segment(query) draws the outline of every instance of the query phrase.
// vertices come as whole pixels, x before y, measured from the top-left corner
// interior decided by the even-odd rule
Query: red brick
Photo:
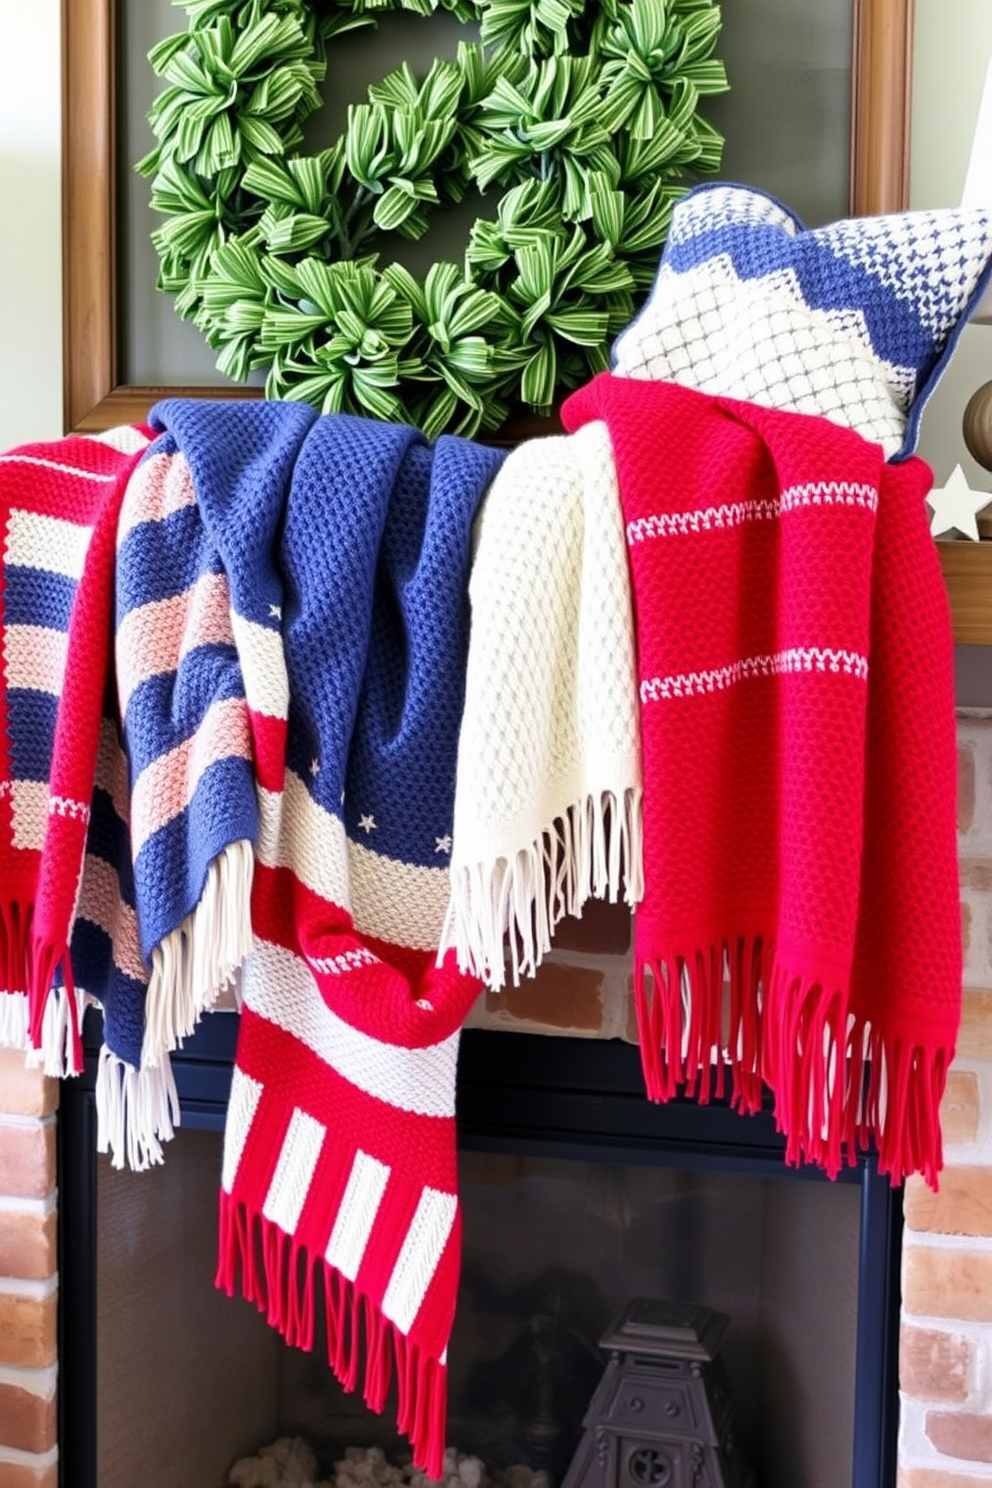
[[[977,1488],[983,1479],[972,1475],[965,1476],[940,1469],[924,1468],[904,1468],[900,1469],[897,1481],[897,1488]]]
[[[11,1049],[0,1049],[0,1112],[19,1115],[36,1116],[48,1115],[54,1112],[58,1103],[58,1082],[35,1069],[28,1069],[22,1052]]]
[[[45,1453],[57,1444],[57,1421],[56,1398],[54,1394],[47,1400],[24,1389],[11,1385],[0,1385],[0,1441],[6,1447],[32,1453]]]
[[[963,1336],[931,1329],[903,1326],[900,1337],[899,1380],[901,1389],[909,1396],[929,1401],[949,1403],[962,1403],[967,1399],[969,1374],[971,1362],[971,1345]]]
[[[58,1465],[55,1461],[49,1467],[16,1465],[8,1463],[0,1463],[0,1488],[58,1488]]]
[[[57,1267],[56,1216],[54,1211],[46,1215],[12,1211],[0,1213],[0,1276],[24,1279],[44,1280],[54,1275]]]
[[[28,1123],[20,1124],[0,1122],[0,1194],[14,1197],[43,1198],[55,1188],[55,1129],[53,1124]]]
[[[962,1010],[962,1022],[957,1041],[957,1056],[962,1059],[992,1059],[992,992],[966,990],[963,997]]]
[[[602,992],[603,976],[599,971],[573,967],[554,960],[546,960],[535,977],[524,980],[518,988],[509,984],[503,992],[486,994],[486,1012],[500,1017],[500,1021],[517,1023],[522,1026],[533,1024],[557,1029],[590,1032],[601,1032],[603,1020]]]
[[[962,888],[974,889],[982,893],[988,893],[992,888],[992,862],[987,859],[977,859],[971,860],[965,859],[960,862],[960,880]]]
[[[958,754],[957,823],[959,833],[965,833],[970,830],[974,820],[975,798],[975,758],[974,751],[970,746],[959,747]]]
[[[973,1462],[992,1463],[992,1416],[967,1413],[947,1412],[929,1412],[926,1417],[925,1429],[927,1435],[937,1448],[946,1455]]]
[[[56,1298],[54,1294],[40,1299],[17,1296],[0,1292],[0,1364],[29,1368],[40,1368],[55,1362],[57,1350],[56,1335]]]
[[[973,1072],[952,1070],[948,1078],[940,1113],[943,1136],[946,1143],[971,1143],[977,1138],[980,1109],[979,1089],[977,1076]]]
[[[940,1190],[935,1195],[919,1177],[911,1177],[906,1183],[904,1205],[906,1221],[913,1230],[970,1236],[992,1236],[992,1169],[974,1166],[944,1167],[940,1177]]]
[[[903,1303],[906,1314],[992,1323],[992,1253],[938,1249],[915,1245],[907,1248],[904,1254]]]
[[[625,955],[631,947],[632,917],[630,906],[596,899],[587,901],[581,917],[566,917],[555,931],[554,944],[560,950],[609,955]]]

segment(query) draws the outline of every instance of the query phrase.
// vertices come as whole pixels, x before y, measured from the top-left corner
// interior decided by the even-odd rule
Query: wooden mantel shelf
[[[938,540],[937,546],[951,604],[955,641],[960,644],[992,645],[992,539],[975,542],[965,540]]]

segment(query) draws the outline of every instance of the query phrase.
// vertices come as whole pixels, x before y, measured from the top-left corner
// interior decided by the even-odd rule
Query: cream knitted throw
[[[472,614],[465,706],[460,734],[451,868],[452,894],[441,950],[455,946],[461,965],[497,989],[505,983],[504,945],[514,983],[536,970],[562,917],[579,914],[590,896],[636,903],[642,895],[641,805],[642,787],[636,672],[626,545],[611,445],[605,424],[594,422],[576,434],[529,441],[509,456],[489,491],[481,515],[469,592]]]

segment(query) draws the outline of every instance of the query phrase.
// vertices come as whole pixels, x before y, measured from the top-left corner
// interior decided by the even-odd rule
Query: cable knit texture
[[[687,1085],[705,1099],[729,1058],[736,1104],[757,1110],[763,1079],[771,1087],[790,1162],[814,1160],[833,1174],[871,1139],[894,1182],[917,1170],[933,1185],[942,1160],[938,1111],[960,1015],[961,958],[954,798],[955,738],[951,617],[923,502],[932,474],[920,460],[885,465],[880,447],[826,420],[604,374],[565,402],[566,427],[606,420],[614,448],[633,579],[644,760],[645,894],[636,917],[634,978],[648,1093],[663,1100]]]

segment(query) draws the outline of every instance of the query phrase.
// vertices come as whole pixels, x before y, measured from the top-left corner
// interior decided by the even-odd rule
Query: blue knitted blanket
[[[98,1097],[102,1148],[138,1167],[156,1159],[173,1117],[167,1057],[226,988],[240,989],[237,972],[254,945],[250,894],[259,864],[291,868],[295,880],[334,908],[334,923],[402,950],[434,955],[447,902],[457,737],[462,708],[468,633],[467,583],[471,526],[478,504],[503,458],[501,452],[450,437],[431,445],[413,428],[342,416],[319,417],[305,405],[165,400],[150,417],[158,436],[127,487],[118,531],[116,677],[123,735],[107,719],[72,956],[78,983],[103,1003],[105,1028]]]

